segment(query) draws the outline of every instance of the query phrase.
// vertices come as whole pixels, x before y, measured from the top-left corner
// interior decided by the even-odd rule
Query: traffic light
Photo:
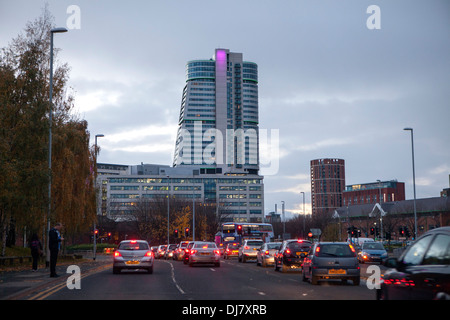
[[[399,226],[399,233],[401,237],[404,237],[405,235],[405,228],[401,226],[400,228]]]
[[[238,225],[237,228],[237,233],[241,235],[242,233],[242,225]]]
[[[185,228],[185,237],[187,238],[189,235],[189,228]]]
[[[179,232],[178,229],[175,229],[174,232],[174,236],[177,240],[179,236]]]
[[[98,229],[95,229],[94,231],[94,235],[96,238],[97,239],[98,239],[99,233]]]
[[[375,233],[375,228],[373,227],[371,227],[370,232],[371,235],[374,235]]]
[[[406,227],[405,225],[404,230],[406,237],[410,237],[411,235],[411,234],[407,226]]]

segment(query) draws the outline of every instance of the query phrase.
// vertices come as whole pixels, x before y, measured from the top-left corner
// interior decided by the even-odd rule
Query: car
[[[167,245],[160,245],[157,250],[157,253],[155,254],[155,258],[159,259],[165,256],[164,255],[164,254],[167,247]]]
[[[220,267],[220,252],[215,243],[213,242],[195,242],[190,250],[188,263],[191,268],[195,264],[214,264],[215,267]]]
[[[143,269],[147,270],[149,274],[153,273],[154,257],[153,251],[151,250],[147,241],[143,240],[125,240],[120,242],[117,248],[114,253],[113,264],[113,273],[116,274],[120,273],[124,269]]]
[[[175,251],[173,255],[173,259],[179,261],[177,260],[182,260],[185,254],[185,249],[186,249],[189,242],[190,241],[182,241],[178,246],[177,250]]]
[[[281,269],[282,273],[292,269],[300,269],[304,258],[308,253],[313,243],[309,240],[295,239],[284,240],[280,248],[275,254],[274,257],[274,265],[275,271],[279,271]]]
[[[382,243],[378,242],[364,242],[361,247],[361,249],[358,253],[358,259],[360,263],[373,262],[378,262],[381,264],[388,256],[387,252],[384,247]]]
[[[164,259],[172,259],[174,252],[176,249],[178,245],[176,244],[169,244],[164,253]]]
[[[428,231],[417,239],[412,245],[405,250],[399,258],[389,258],[384,261],[384,266],[389,268],[383,275],[379,287],[376,291],[376,298],[379,300],[397,300],[402,299],[407,300],[450,300],[450,227],[441,227]]]
[[[360,285],[360,269],[356,253],[356,251],[352,245],[346,242],[319,242],[314,245],[308,254],[304,259],[302,270],[302,280],[306,282],[308,280],[314,285],[318,284],[318,280],[330,280],[337,279],[345,282],[351,279],[354,286]]]
[[[239,243],[235,242],[231,242],[233,243],[228,243],[225,248],[223,256],[224,259],[228,259],[232,257],[237,257],[239,252],[239,247],[240,247]]]
[[[238,261],[241,262],[245,263],[248,259],[255,259],[256,261],[257,250],[264,244],[263,240],[253,239],[246,239],[248,240],[244,240],[243,244],[239,247],[238,254]]]
[[[190,251],[195,243],[199,241],[191,241],[187,244],[184,255],[182,259],[184,264],[188,264],[189,260]]]
[[[274,264],[274,254],[279,250],[281,246],[281,242],[270,242],[262,245],[260,249],[258,249],[257,256],[257,265],[259,266],[266,267],[270,265]]]

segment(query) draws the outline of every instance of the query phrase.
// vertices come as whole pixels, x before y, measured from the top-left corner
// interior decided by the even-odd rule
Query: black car
[[[442,227],[429,231],[420,237],[409,247],[405,251],[399,258],[389,258],[383,264],[391,269],[385,272],[382,278],[379,289],[377,289],[376,298],[382,300],[408,299],[421,300],[441,299],[450,300],[450,227]]]
[[[312,243],[307,240],[302,240],[292,239],[283,241],[280,250],[277,251],[274,256],[274,261],[275,271],[279,271],[281,267],[282,273],[290,269],[300,269],[304,258],[310,250]]]

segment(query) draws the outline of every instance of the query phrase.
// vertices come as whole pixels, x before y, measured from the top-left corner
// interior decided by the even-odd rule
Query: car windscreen
[[[362,249],[371,250],[384,250],[384,248],[382,244],[381,243],[373,242],[365,242],[362,247]]]
[[[316,256],[321,257],[355,257],[356,255],[350,248],[348,244],[321,244],[320,246],[316,248],[316,253],[315,251]]]
[[[309,251],[311,246],[311,244],[309,243],[304,243],[294,242],[290,242],[292,243],[288,243],[287,246],[290,250],[299,251]]]
[[[247,244],[249,246],[259,246],[263,245],[263,242],[261,241],[247,241],[246,245]]]
[[[148,250],[149,248],[147,243],[141,242],[135,243],[127,242],[125,243],[121,243],[118,248],[118,250]]]

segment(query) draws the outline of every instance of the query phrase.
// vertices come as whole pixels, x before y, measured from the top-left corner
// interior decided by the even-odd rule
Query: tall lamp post
[[[94,181],[96,200],[96,214],[95,216],[93,230],[94,230],[93,239],[93,260],[96,260],[96,238],[97,234],[96,229],[96,220],[98,216],[98,208],[97,203],[98,205],[97,186],[97,157],[98,153],[97,144],[97,138],[100,137],[104,137],[104,135],[102,134],[99,134],[95,135],[95,144],[94,151],[95,159],[94,166],[95,164],[94,173]]]
[[[379,196],[380,204],[379,202],[380,208],[380,236],[382,241],[383,239],[383,220],[382,218],[383,216],[381,208],[382,200],[382,194],[381,190],[382,188],[382,184],[381,180],[377,180],[379,188]]]
[[[48,201],[47,224],[47,247],[46,264],[48,267],[50,258],[49,239],[48,234],[50,230],[51,205],[51,196],[52,174],[52,164],[51,160],[52,154],[52,126],[53,104],[52,100],[53,86],[53,33],[63,33],[69,31],[65,28],[54,28],[50,30],[50,74],[49,97],[49,142],[48,165],[48,172],[49,176],[48,189]]]
[[[306,234],[305,225],[306,216],[305,207],[305,192],[300,192],[300,194],[303,194],[303,237],[304,239]]]
[[[170,214],[170,190],[169,192],[170,187],[169,182],[170,182],[169,178],[171,177],[167,176],[167,213],[167,248],[169,248],[170,240],[170,226],[169,222]]]
[[[404,128],[405,131],[410,131],[411,133],[412,156],[413,179],[413,186],[414,200],[413,204],[414,208],[414,225],[415,223],[414,230],[414,239],[417,239],[417,220],[416,201],[416,195],[415,176],[415,170],[414,153],[414,149],[413,132],[413,128]]]

